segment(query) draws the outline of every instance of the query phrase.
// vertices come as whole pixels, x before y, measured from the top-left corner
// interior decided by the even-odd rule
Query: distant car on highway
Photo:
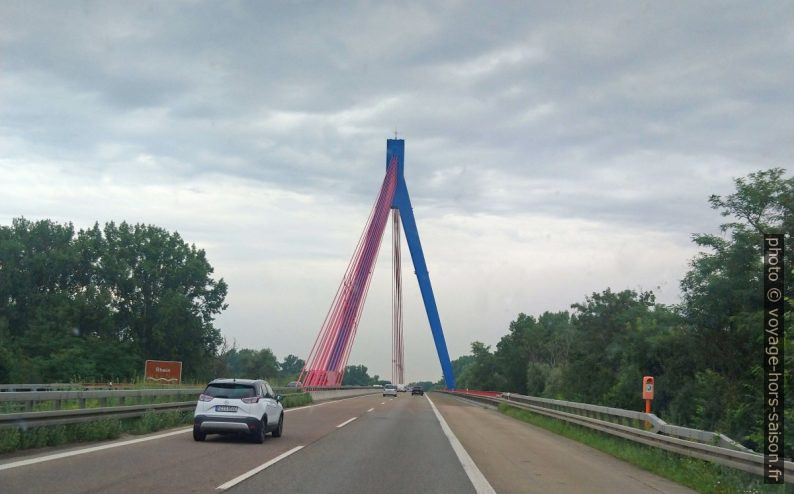
[[[373,388],[383,388],[383,385],[379,384],[375,384],[374,383]]]
[[[291,388],[295,388],[300,389],[303,387],[302,382],[298,381],[292,381],[287,384],[287,387]]]
[[[243,433],[251,436],[256,443],[263,443],[266,433],[271,432],[274,437],[281,437],[283,432],[283,422],[284,414],[280,395],[276,395],[269,384],[262,380],[236,379],[217,379],[210,382],[200,396],[194,414],[193,438],[197,441],[204,441],[207,434],[214,433],[222,434]]]
[[[422,387],[420,386],[413,386],[411,390],[411,394],[414,395],[423,395],[424,393],[424,391]]]
[[[397,391],[400,392],[406,392],[407,390],[407,388],[405,384],[397,384]]]
[[[388,384],[384,386],[383,391],[383,396],[391,395],[392,396],[397,397],[397,386],[393,384]]]

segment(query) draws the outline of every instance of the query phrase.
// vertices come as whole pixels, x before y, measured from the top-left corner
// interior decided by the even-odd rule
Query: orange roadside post
[[[651,411],[651,403],[654,397],[654,377],[650,376],[643,376],[643,383],[642,396],[645,401],[645,413],[650,415]],[[649,421],[646,421],[645,425],[646,429],[650,429],[651,425]]]

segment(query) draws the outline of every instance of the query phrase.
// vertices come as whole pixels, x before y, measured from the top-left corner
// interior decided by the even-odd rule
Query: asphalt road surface
[[[431,393],[431,397],[462,444],[493,487],[499,494],[522,493],[586,493],[590,494],[639,493],[695,493],[690,489],[655,475],[580,443],[506,416],[473,402],[437,393]]]
[[[263,445],[237,437],[209,436],[205,443],[194,442],[188,427],[141,436],[132,436],[109,442],[0,457],[0,489],[4,494],[40,492],[77,493],[114,492],[212,493],[225,492],[239,494],[251,492],[306,493],[531,493],[617,492],[682,493],[691,491],[587,447],[463,400],[436,393],[429,394],[451,433],[446,433],[428,398],[400,393],[398,399],[372,395],[287,410],[283,438],[268,437]]]

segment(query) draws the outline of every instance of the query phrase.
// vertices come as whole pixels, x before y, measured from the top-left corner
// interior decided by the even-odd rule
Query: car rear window
[[[394,385],[386,385],[385,388],[388,389],[396,389],[396,386]]]
[[[237,399],[257,396],[253,385],[233,383],[217,383],[208,385],[203,394],[218,398],[222,398]]]

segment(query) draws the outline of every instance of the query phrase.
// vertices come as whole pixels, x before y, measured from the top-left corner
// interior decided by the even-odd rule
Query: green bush
[[[164,429],[187,424],[192,422],[192,412],[188,410],[165,412],[158,413],[150,410],[145,413],[142,417],[135,419],[131,419],[126,426],[126,432],[133,434],[144,434]]]
[[[18,429],[0,429],[0,453],[4,453],[14,451],[20,448],[21,431]]]
[[[34,427],[27,429],[0,429],[0,453],[6,453],[19,450],[59,445],[71,443],[98,441],[119,438],[123,433],[138,434],[144,434],[167,428],[188,424],[192,422],[192,411],[182,411],[157,413],[150,411],[141,417],[123,420],[113,419],[101,419],[89,422],[62,425]]]
[[[286,408],[291,408],[295,407],[302,406],[312,403],[312,399],[309,393],[304,392],[302,393],[296,393],[283,396],[282,405]]]

